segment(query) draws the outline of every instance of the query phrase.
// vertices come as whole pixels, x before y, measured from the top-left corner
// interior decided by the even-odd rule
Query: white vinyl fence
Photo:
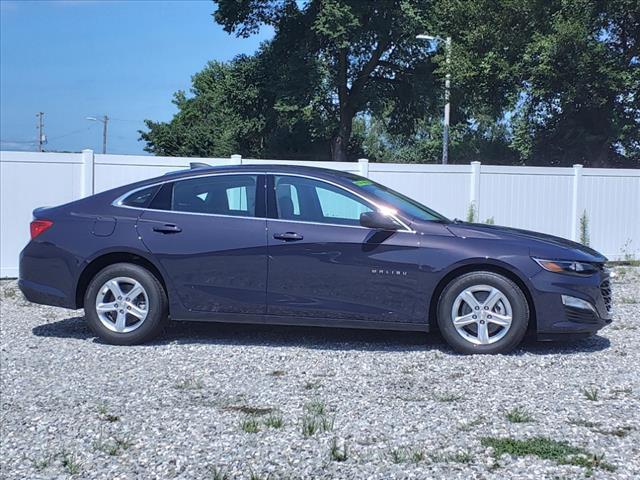
[[[640,258],[640,169],[588,169],[578,165],[571,168],[493,166],[474,162],[470,165],[437,165],[370,163],[364,159],[357,162],[314,162],[244,159],[237,155],[227,158],[188,158],[94,154],[90,149],[79,153],[0,152],[0,215],[0,277],[16,277],[18,273],[18,254],[29,239],[29,225],[32,210],[37,207],[57,205],[115,187],[187,167],[191,161],[201,161],[212,165],[273,163],[311,165],[358,173],[410,196],[451,218],[466,219],[470,208],[474,208],[476,221],[485,222],[490,219],[497,224],[544,232],[576,240],[580,239],[580,217],[586,215],[590,245],[611,259]]]

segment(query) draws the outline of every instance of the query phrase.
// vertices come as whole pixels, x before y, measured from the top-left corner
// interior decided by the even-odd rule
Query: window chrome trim
[[[165,180],[143,186],[129,191],[113,200],[111,205],[115,207],[137,210],[181,214],[233,218],[266,220],[294,223],[335,226],[364,229],[369,230],[375,230],[370,228],[356,225],[350,225],[305,221],[281,219],[275,219],[267,217],[227,215],[221,214],[204,213],[156,209],[130,206],[122,203],[127,197],[139,191],[152,187],[165,184],[212,176],[267,175],[289,176],[305,178],[328,184],[345,191],[363,200],[364,202],[378,211],[389,207],[375,203],[358,192],[331,181],[303,174],[280,172],[260,172],[248,171],[246,172],[222,172],[210,173],[186,177],[174,180]],[[394,231],[400,233],[417,233],[412,229],[403,221],[395,215],[390,214],[390,216],[403,227],[403,229]]]

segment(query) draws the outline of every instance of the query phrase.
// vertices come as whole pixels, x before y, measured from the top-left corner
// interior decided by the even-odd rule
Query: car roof
[[[333,178],[338,177],[345,179],[352,179],[357,176],[351,173],[332,169],[300,165],[278,164],[268,164],[263,164],[224,165],[216,166],[199,167],[171,172],[166,174],[165,177],[180,178],[187,178],[191,176],[197,176],[209,173],[231,173],[238,172],[281,173],[302,174]]]

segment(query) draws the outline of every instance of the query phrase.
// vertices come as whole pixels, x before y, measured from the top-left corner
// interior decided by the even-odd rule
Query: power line
[[[72,131],[58,136],[47,139],[50,141],[57,140],[61,138],[64,138],[72,135],[90,130],[95,127],[95,123],[90,126],[85,128]]]
[[[109,119],[111,120],[123,122],[136,123],[144,123],[144,120],[136,120],[128,119],[116,118],[110,117]]]
[[[98,121],[102,123],[103,125],[103,144],[102,153],[106,155],[107,145],[107,135],[108,123],[110,119],[107,115],[103,115],[103,117],[102,118],[90,116],[91,117],[86,117],[87,120],[94,121]]]

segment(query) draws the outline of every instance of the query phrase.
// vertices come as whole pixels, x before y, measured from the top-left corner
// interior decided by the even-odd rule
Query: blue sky
[[[175,111],[171,99],[175,90],[189,90],[191,76],[198,71],[210,60],[228,60],[241,53],[253,53],[271,33],[267,31],[247,39],[240,39],[226,33],[210,17],[216,7],[209,1],[88,1],[84,0],[16,1],[0,0],[0,137],[2,150],[35,150],[36,137],[36,112],[45,111],[45,132],[48,138],[46,149],[78,151],[86,147],[100,152],[102,143],[102,124],[86,120],[86,116],[100,116],[106,114],[113,119],[109,124],[108,152],[112,153],[143,154],[143,143],[138,141],[138,130],[144,127],[142,119],[169,120]]]

